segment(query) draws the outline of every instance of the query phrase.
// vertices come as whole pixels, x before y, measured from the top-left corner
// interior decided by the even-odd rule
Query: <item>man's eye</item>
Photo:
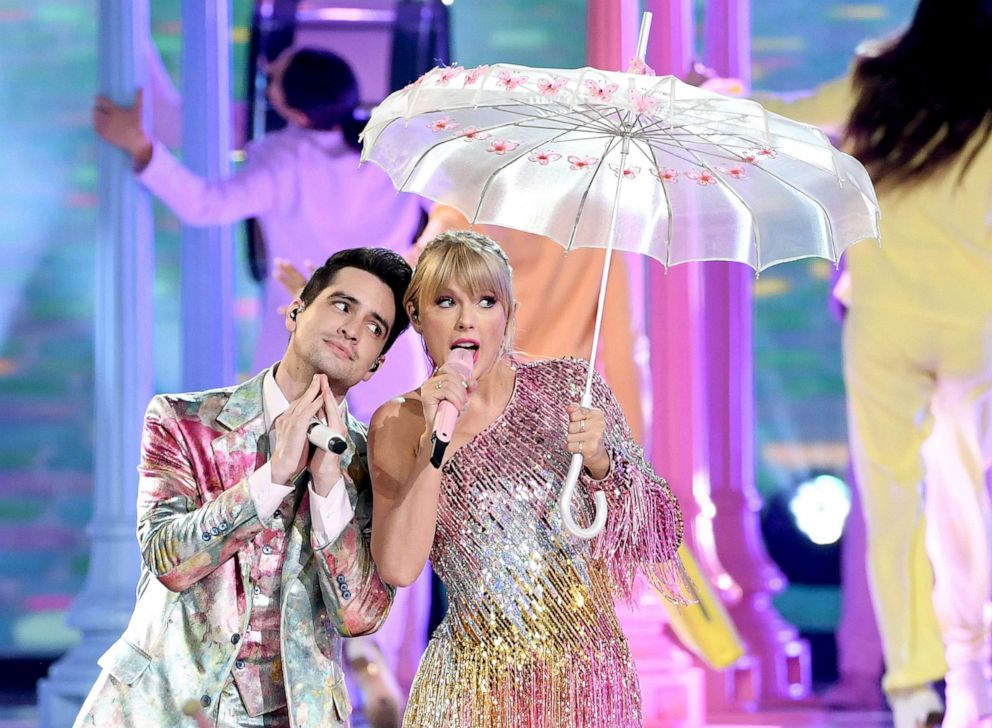
[[[332,304],[339,310],[346,313],[349,309],[347,302],[343,301],[336,301]]]
[[[383,329],[379,324],[375,323],[369,323],[368,328],[375,338],[380,338],[383,333]]]
[[[493,296],[483,296],[480,300],[480,305],[484,308],[491,308],[495,306],[498,302],[497,298]]]

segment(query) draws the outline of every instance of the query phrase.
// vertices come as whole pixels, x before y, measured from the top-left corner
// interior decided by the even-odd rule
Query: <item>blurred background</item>
[[[0,374],[0,702],[12,706],[32,704],[36,679],[79,638],[62,620],[87,572],[93,469],[94,243],[97,197],[96,142],[89,113],[97,90],[97,8],[94,0],[0,0]],[[837,676],[833,632],[840,612],[839,551],[850,502],[839,325],[827,310],[832,264],[820,260],[780,266],[763,274],[754,287],[757,486],[764,501],[761,522],[769,552],[790,582],[774,599],[779,611],[810,641],[815,684],[827,684]],[[910,19],[913,1],[751,0],[754,89],[785,92],[809,88],[843,73],[856,46],[865,38],[885,36]],[[579,0],[454,0],[449,3],[452,60],[467,67],[497,61],[552,67],[574,67],[586,64],[586,3]],[[182,346],[179,305],[180,223],[159,205],[155,214],[154,335],[154,390],[180,390]],[[259,286],[250,271],[244,226],[237,225],[235,276],[238,372],[249,375],[259,312]],[[245,121],[251,79],[249,47],[255,8],[249,0],[232,0],[233,90]],[[180,82],[182,25],[179,0],[157,0],[151,4],[153,40],[170,77]]]

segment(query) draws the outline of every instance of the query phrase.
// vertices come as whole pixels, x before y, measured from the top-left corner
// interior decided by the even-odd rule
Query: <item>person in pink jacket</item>
[[[371,492],[365,427],[348,412],[345,396],[351,386],[371,378],[408,320],[401,302],[412,273],[403,259],[390,250],[362,248],[337,252],[318,270],[283,318],[289,341],[281,360],[241,385],[208,391],[155,396],[147,410],[142,437],[137,506],[137,534],[142,563],[136,605],[125,634],[98,660],[103,669],[76,719],[75,728],[136,728],[185,725],[183,712],[199,712],[200,723],[226,728],[347,727],[351,710],[341,665],[342,638],[374,632],[385,619],[395,590],[381,580],[370,555]],[[338,455],[309,446],[307,432],[316,417],[343,437],[348,448]]]

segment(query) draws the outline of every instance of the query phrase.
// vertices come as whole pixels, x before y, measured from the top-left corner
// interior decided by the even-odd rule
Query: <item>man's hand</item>
[[[103,95],[97,95],[93,111],[93,128],[99,136],[110,144],[129,154],[132,158],[135,170],[139,172],[145,168],[151,159],[152,153],[152,143],[142,128],[142,89],[136,92],[133,105],[129,107],[119,106]]]
[[[310,385],[300,398],[294,401],[275,421],[276,441],[276,448],[271,461],[271,476],[273,484],[288,485],[291,481],[307,464],[310,444],[307,438],[307,431],[313,419],[324,405],[321,395],[321,378],[326,382],[325,375],[319,374],[314,376]]]
[[[315,492],[325,498],[341,477],[340,456],[336,454],[327,452],[320,448],[316,448],[308,466],[313,480],[313,487]],[[346,429],[340,418],[337,403],[330,391],[326,376],[321,373],[320,378],[320,393],[325,423],[330,429],[343,437],[346,433]]]

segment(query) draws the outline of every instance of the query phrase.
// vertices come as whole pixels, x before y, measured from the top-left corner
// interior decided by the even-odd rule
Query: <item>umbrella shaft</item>
[[[590,363],[582,402],[582,406],[591,406],[591,391],[600,336],[610,267],[612,258],[615,236],[615,227],[618,214],[620,194],[628,152],[628,140],[624,138],[624,143],[621,148],[620,163],[617,172],[617,183],[612,207],[608,238],[601,279],[599,297],[593,335],[592,347],[589,358]]]

